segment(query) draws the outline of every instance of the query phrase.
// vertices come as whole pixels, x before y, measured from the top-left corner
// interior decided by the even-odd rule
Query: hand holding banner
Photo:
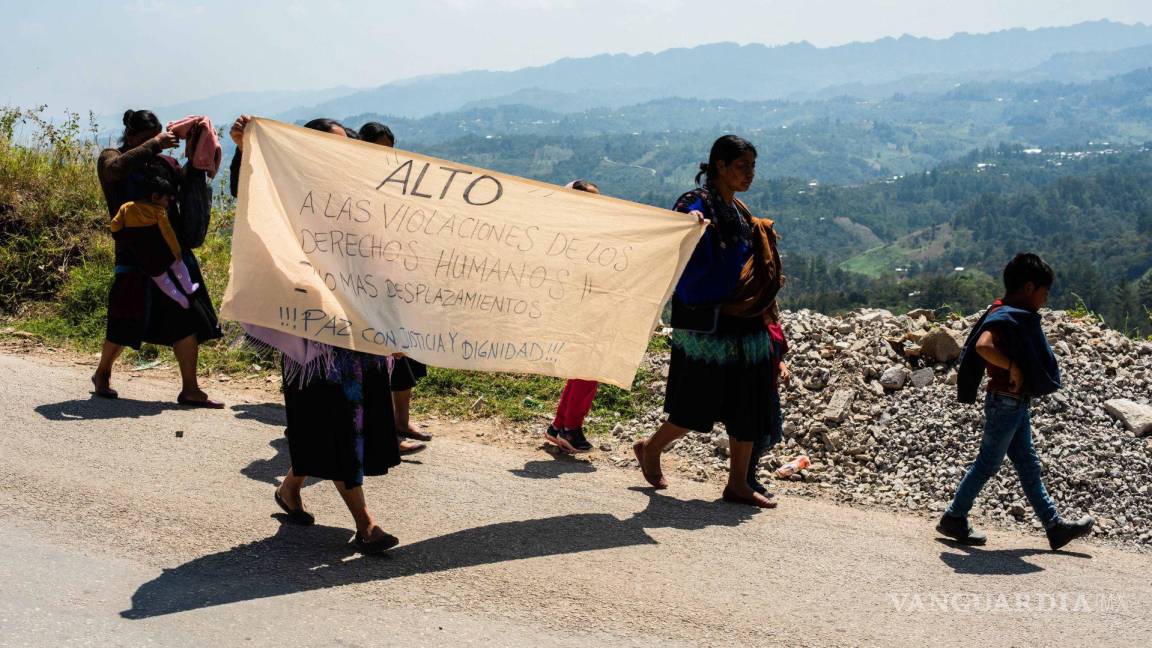
[[[622,387],[630,386],[660,312],[703,231],[695,218],[666,210],[576,191],[258,118],[245,128],[239,202],[233,235],[230,279],[221,309],[223,317],[374,355],[400,352],[433,366],[486,371],[508,371],[597,380]]]

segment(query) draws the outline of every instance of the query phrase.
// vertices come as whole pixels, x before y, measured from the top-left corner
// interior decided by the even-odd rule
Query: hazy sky
[[[320,3],[289,0],[99,0],[0,0],[4,26],[0,47],[0,104],[30,105],[47,102],[55,109],[116,111],[127,105],[164,105],[237,90],[304,89],[346,85],[366,87],[417,75],[475,69],[510,69],[607,52],[635,53],[721,41],[774,44],[805,40],[823,46],[908,34],[942,38],[959,31],[984,32],[1014,27],[1056,26],[1104,18],[1122,22],[1152,24],[1152,0],[407,0],[328,0]]]

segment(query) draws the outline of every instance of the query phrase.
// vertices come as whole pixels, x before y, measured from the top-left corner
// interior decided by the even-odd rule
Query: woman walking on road
[[[196,373],[199,344],[221,336],[216,316],[195,256],[191,250],[183,250],[181,260],[187,267],[191,283],[199,284],[199,289],[189,296],[189,305],[185,306],[167,297],[153,280],[142,270],[139,260],[125,241],[115,240],[115,275],[109,292],[106,334],[98,366],[92,378],[96,397],[115,399],[119,394],[110,386],[114,362],[126,346],[139,350],[143,342],[172,347],[182,377],[182,388],[177,398],[180,405],[221,409],[224,404],[211,400],[199,387]],[[181,178],[178,162],[161,152],[179,145],[177,136],[164,130],[155,114],[147,110],[128,110],[123,117],[124,132],[121,147],[104,149],[97,159],[97,173],[111,220],[125,203],[144,198],[149,178],[162,177],[173,186],[179,186]],[[178,218],[173,201],[167,208],[171,219]]]
[[[788,368],[773,357],[773,342],[768,325],[780,322],[776,296],[784,281],[772,221],[754,217],[735,194],[749,190],[755,175],[756,150],[747,140],[728,134],[714,142],[707,164],[702,164],[696,181],[705,176],[704,185],[681,196],[673,210],[693,214],[709,222],[673,294],[671,324],[674,329],[665,404],[668,419],[652,436],[633,445],[646,481],[659,490],[668,486],[660,467],[660,455],[669,444],[689,431],[710,432],[716,422],[723,422],[730,440],[730,474],[722,497],[726,501],[772,509],[777,505],[749,484],[754,452],[775,427],[779,405],[770,398],[777,373],[786,381]]]
[[[387,358],[333,347],[259,327],[244,326],[249,335],[284,352],[282,378],[291,469],[273,496],[293,524],[312,525],[315,518],[303,508],[301,491],[307,476],[333,481],[356,524],[355,544],[362,553],[380,553],[398,545],[398,539],[381,528],[367,506],[363,485],[364,477],[385,474],[401,461],[391,397]],[[245,115],[235,121],[229,133],[238,147],[232,164],[232,194],[237,194],[244,130],[252,117]],[[304,127],[345,137],[351,132],[334,120],[316,118]]]

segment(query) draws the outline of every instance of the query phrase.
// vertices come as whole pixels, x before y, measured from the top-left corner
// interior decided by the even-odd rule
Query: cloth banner
[[[258,118],[245,128],[239,199],[233,235],[230,279],[221,308],[222,316],[336,346],[381,355],[399,352],[433,366],[484,371],[506,371],[595,380],[627,388],[631,385],[661,311],[703,231],[692,216],[556,186]]]

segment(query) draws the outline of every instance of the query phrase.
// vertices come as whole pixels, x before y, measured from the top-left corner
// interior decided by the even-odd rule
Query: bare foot
[[[722,499],[727,502],[747,505],[770,509],[777,507],[777,503],[756,492],[743,483],[743,487],[728,485],[723,492]]]
[[[646,450],[646,442],[642,440],[636,442],[633,446],[634,453],[640,466],[643,475],[646,481],[657,490],[668,489],[668,483],[662,473],[660,465],[660,457],[658,453],[650,463]]]

